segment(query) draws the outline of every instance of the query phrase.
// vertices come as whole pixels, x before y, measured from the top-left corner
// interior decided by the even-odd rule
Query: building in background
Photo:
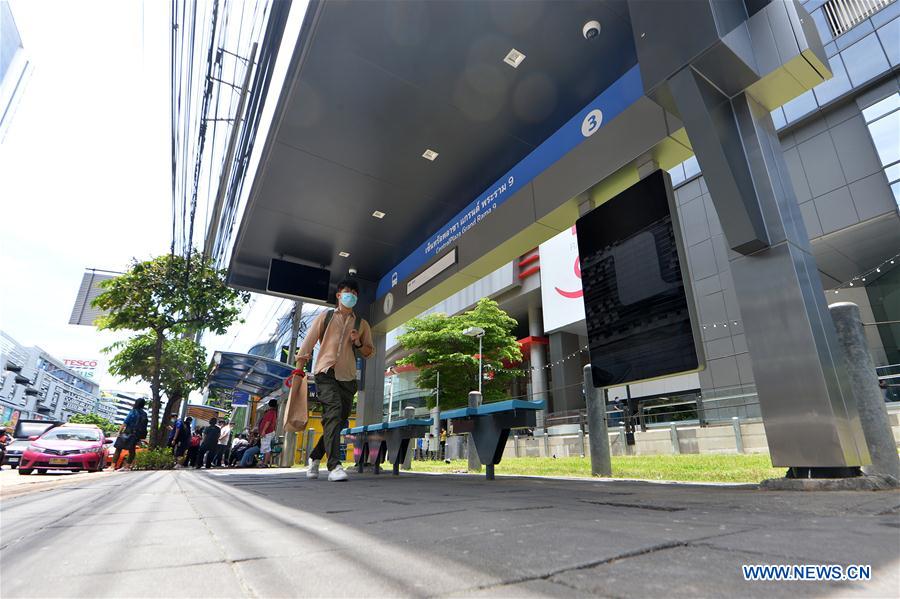
[[[137,399],[142,398],[149,404],[149,396],[133,393],[110,390],[101,391],[101,397],[104,403],[111,406],[111,415],[107,418],[117,424],[121,425]]]
[[[20,34],[8,2],[4,1],[0,3],[0,143],[2,143],[23,94],[32,69],[31,65],[21,39]]]
[[[791,178],[829,302],[852,301],[859,305],[864,322],[881,324],[865,327],[875,365],[884,369],[900,361],[900,175],[900,2],[803,1],[815,21],[835,76],[773,112]],[[697,160],[693,157],[670,170],[707,362],[702,372],[608,389],[608,400],[638,399],[648,424],[682,420],[711,421],[760,416],[758,399],[723,233]],[[550,419],[561,421],[585,407],[581,392],[582,368],[588,362],[587,339],[577,241],[574,226],[426,312],[458,313],[471,308],[480,297],[492,297],[520,324],[516,333],[526,351],[524,367],[531,373],[521,382],[529,397],[548,397]],[[386,369],[385,410],[393,387],[395,416],[403,402],[419,406],[427,392],[415,388],[416,370],[402,367]],[[387,366],[405,355],[397,343],[402,327],[387,333]]]
[[[101,401],[99,385],[89,378],[80,375],[65,367],[64,363],[39,347],[25,347],[6,334],[0,331],[0,377],[0,422],[14,421],[20,418],[40,419],[66,421],[75,414],[96,413],[108,418],[114,415],[110,403]]]

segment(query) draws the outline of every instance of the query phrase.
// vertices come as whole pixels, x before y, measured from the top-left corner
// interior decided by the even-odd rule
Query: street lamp
[[[482,392],[482,383],[483,377],[482,370],[483,358],[482,354],[483,338],[486,331],[480,327],[470,327],[463,331],[464,336],[477,337],[479,340],[479,367],[478,390],[480,395]]]

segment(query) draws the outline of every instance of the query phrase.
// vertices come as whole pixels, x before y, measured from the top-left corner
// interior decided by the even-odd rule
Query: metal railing
[[[840,36],[867,18],[896,0],[830,0],[822,6],[823,14],[834,37]]]

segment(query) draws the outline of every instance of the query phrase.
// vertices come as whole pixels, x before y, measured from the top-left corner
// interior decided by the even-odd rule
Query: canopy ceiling
[[[376,282],[451,218],[637,62],[625,1],[512,0],[467,2],[437,0],[414,2],[383,0],[355,2],[330,0],[310,3],[295,56],[296,69],[288,77],[289,94],[273,126],[268,153],[255,181],[233,252],[229,273],[231,284],[264,292],[269,259],[282,256],[331,269],[333,284],[353,266],[361,279]],[[602,23],[601,35],[592,40],[583,39],[582,25],[592,19]],[[513,47],[527,56],[515,70],[502,61]],[[433,163],[421,157],[426,148],[439,152]],[[371,216],[375,210],[387,213],[383,220]]]

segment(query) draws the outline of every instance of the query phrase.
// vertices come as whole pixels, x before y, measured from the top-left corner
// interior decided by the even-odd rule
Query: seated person
[[[241,467],[253,467],[256,463],[257,457],[258,459],[261,444],[259,435],[254,431],[250,440],[250,444],[245,448],[243,449],[239,465]]]
[[[243,454],[249,446],[249,442],[245,434],[240,434],[233,444],[228,463],[229,466],[235,466],[240,460]]]

